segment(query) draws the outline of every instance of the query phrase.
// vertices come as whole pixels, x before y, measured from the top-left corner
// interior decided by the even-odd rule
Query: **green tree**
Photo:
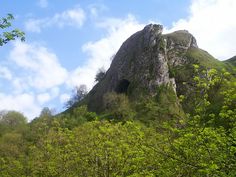
[[[132,119],[134,117],[135,113],[132,109],[130,105],[128,97],[124,94],[118,94],[114,92],[110,92],[106,94],[105,94],[103,99],[105,111],[107,114],[105,115],[109,118],[111,118],[119,121],[123,121]]]
[[[221,73],[213,69],[206,71],[201,71],[194,79],[196,85],[197,91],[196,93],[201,95],[194,100],[195,110],[186,120],[180,128],[166,126],[166,130],[160,135],[164,141],[161,143],[167,145],[164,149],[160,150],[160,146],[158,143],[155,147],[165,161],[163,164],[162,168],[164,172],[168,172],[168,176],[235,176],[236,172],[236,162],[235,158],[236,150],[235,146],[236,138],[235,128],[236,122],[236,90],[234,78],[228,79],[229,73],[224,71]],[[224,97],[220,105],[219,110],[211,109],[212,100],[208,95],[219,86],[221,88],[219,93]],[[197,70],[199,68],[195,66]]]
[[[53,115],[52,109],[51,111],[48,107],[44,107],[41,112],[39,116],[40,117],[52,117]]]
[[[14,111],[2,111],[0,115],[0,135],[1,133],[0,140],[0,176],[20,176],[24,174],[23,163],[25,155],[26,145],[27,145],[24,139],[24,135],[27,131],[27,124],[26,117],[22,114],[18,112]]]
[[[74,106],[75,104],[80,102],[88,93],[86,85],[81,85],[77,87],[75,87],[75,88],[72,93],[72,94],[71,98],[67,101],[65,106],[67,107],[65,108],[69,108]]]
[[[49,108],[45,107],[46,108],[43,108],[39,116],[32,120],[28,125],[29,128],[27,134],[25,136],[26,140],[30,142],[37,142],[37,141],[41,136],[45,136],[53,126],[53,121],[54,121],[53,117],[53,113],[52,112]]]
[[[2,30],[0,36],[0,46],[4,46],[3,45],[8,43],[8,42],[17,39],[15,38],[20,38],[21,41],[25,41],[25,33],[18,29],[15,29],[11,31],[8,31],[4,30],[12,26],[11,21],[14,20],[14,18],[12,14],[7,14],[7,16],[0,19],[0,29]]]
[[[27,119],[23,114],[16,111],[4,111],[0,112],[0,126],[1,130],[0,135],[3,134],[5,133],[3,132],[16,131],[21,131],[21,132],[25,130],[27,125]]]
[[[104,68],[100,68],[97,73],[95,77],[95,81],[99,82],[100,81],[105,77],[106,72]]]
[[[140,124],[132,122],[120,123],[113,123],[106,121],[95,121],[86,123],[72,130],[57,128],[51,129],[47,136],[41,137],[36,145],[30,147],[29,158],[29,167],[31,176],[99,176],[103,177],[112,176],[147,176],[152,174],[155,167],[153,164],[155,163],[157,158],[152,149],[148,148],[147,143],[150,140],[145,136],[147,129]]]
[[[18,132],[7,132],[9,133],[5,133],[1,138],[0,136],[0,176],[6,177],[11,176],[24,176],[24,166],[25,168],[24,160],[25,162],[27,156],[26,155],[27,144],[22,135],[22,133]]]
[[[92,121],[98,119],[98,118],[97,114],[93,112],[89,112],[87,108],[88,107],[84,105],[73,108],[70,112],[57,116],[57,120],[58,118],[60,121],[60,123],[63,128],[67,128],[71,130],[72,129],[89,121]]]

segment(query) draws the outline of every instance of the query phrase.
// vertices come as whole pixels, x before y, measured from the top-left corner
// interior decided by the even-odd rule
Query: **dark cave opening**
[[[121,80],[117,86],[115,91],[118,93],[123,93],[127,94],[128,89],[130,82],[128,80],[124,79],[122,80]]]

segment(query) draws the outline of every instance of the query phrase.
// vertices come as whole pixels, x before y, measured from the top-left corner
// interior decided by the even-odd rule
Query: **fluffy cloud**
[[[192,33],[197,39],[199,47],[200,47],[206,50],[214,56],[220,59],[226,59],[236,55],[235,47],[236,39],[236,20],[234,19],[236,16],[236,0],[208,0],[210,1],[202,0],[193,0],[190,9],[190,16],[186,19],[181,19],[173,24],[171,31],[182,29],[186,29]]]
[[[44,103],[49,101],[51,98],[49,93],[42,93],[37,95],[37,100],[40,104],[44,104]]]
[[[12,75],[11,72],[7,67],[3,66],[0,65],[0,78],[7,79],[7,80],[11,80],[12,79]]]
[[[59,85],[63,84],[67,78],[68,74],[66,69],[61,66],[55,54],[51,52],[46,48],[42,46],[35,44],[29,44],[25,43],[15,42],[13,50],[10,53],[10,61],[11,61],[24,72],[20,72],[23,74],[19,74],[20,78],[16,77],[15,80],[15,84],[19,86],[21,85],[25,87],[30,87],[39,90],[43,90],[52,88]]]
[[[49,103],[60,95],[60,87],[64,85],[67,79],[68,75],[68,71],[60,65],[59,61],[56,55],[45,47],[39,44],[21,43],[18,41],[16,41],[9,55],[8,62],[4,62],[6,66],[0,66],[0,79],[7,79],[8,83],[8,89],[9,93],[0,93],[0,98],[1,102],[0,105],[1,109],[12,110],[23,112],[30,120],[39,115],[41,110],[44,105]]]
[[[65,26],[73,26],[77,28],[78,28],[82,27],[85,21],[86,17],[85,13],[83,9],[77,6],[77,7],[65,11],[61,13],[58,13],[51,17],[52,18],[33,19],[33,18],[26,21],[25,26],[26,30],[33,32],[41,32],[43,28],[51,27],[55,27],[56,26],[60,28],[62,28]]]
[[[128,15],[128,17],[124,19],[108,18],[101,22],[96,25],[100,28],[104,28],[107,33],[105,37],[97,41],[92,41],[87,43],[83,45],[82,49],[88,56],[87,63],[83,66],[79,67],[70,74],[71,76],[67,83],[70,85],[80,85],[85,84],[90,90],[94,84],[94,80],[96,73],[98,69],[103,67],[107,70],[111,62],[111,58],[117,51],[123,42],[131,35],[135,32],[142,29],[144,26],[144,24],[140,24],[132,15]]]
[[[107,8],[104,4],[98,3],[100,4],[90,4],[88,8],[89,8],[89,11],[92,18],[97,18],[100,14],[101,13],[108,10],[108,6]]]
[[[15,110],[24,113],[27,117],[31,119],[35,117],[35,116],[39,114],[41,109],[40,106],[36,104],[36,101],[34,96],[35,95],[26,93],[10,95],[6,94],[0,93],[0,97],[1,103],[0,101],[0,106],[2,110]]]

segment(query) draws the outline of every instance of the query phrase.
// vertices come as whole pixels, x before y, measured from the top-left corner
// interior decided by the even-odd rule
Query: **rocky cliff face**
[[[108,71],[106,73],[105,77],[91,90],[86,99],[89,110],[99,112],[102,110],[103,96],[108,92],[126,93],[131,98],[137,97],[137,94],[145,93],[151,96],[156,94],[157,87],[164,84],[170,86],[176,93],[176,87],[178,87],[178,83],[175,78],[171,70],[177,66],[181,66],[189,62],[186,54],[190,48],[198,48],[195,38],[189,33],[183,30],[168,34],[162,35],[163,28],[161,25],[151,24],[148,25],[142,30],[134,34],[124,42],[115,56]]]

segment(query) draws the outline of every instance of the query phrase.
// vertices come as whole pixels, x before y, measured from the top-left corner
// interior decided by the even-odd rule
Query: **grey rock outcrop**
[[[175,78],[170,76],[170,68],[174,66],[186,63],[186,58],[182,57],[184,52],[185,54],[190,47],[198,48],[195,38],[189,33],[183,30],[168,34],[162,35],[163,29],[161,25],[152,24],[148,25],[142,30],[134,34],[125,41],[120,48],[114,58],[104,78],[91,90],[86,99],[89,110],[98,112],[102,111],[103,96],[108,92],[126,93],[131,97],[142,92],[141,91],[147,93],[152,96],[156,94],[157,87],[163,84],[171,86],[175,92],[176,90],[176,85]]]

